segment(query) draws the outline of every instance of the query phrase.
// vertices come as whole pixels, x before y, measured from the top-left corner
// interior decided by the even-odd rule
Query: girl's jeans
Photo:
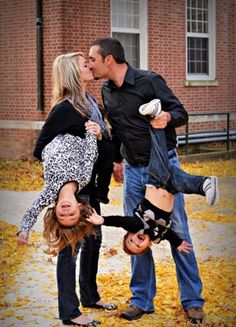
[[[154,262],[151,250],[142,255],[132,256],[131,261],[132,273],[130,287],[133,294],[131,301],[133,305],[146,312],[152,312],[154,309],[153,299],[156,294],[156,283]],[[188,255],[181,253],[172,247],[172,253],[176,266],[177,276],[180,292],[181,303],[184,309],[192,307],[202,307],[205,300],[201,297],[202,285],[199,275],[197,263],[193,249]],[[142,167],[132,167],[125,162],[124,169],[124,214],[128,216],[133,216],[133,211],[144,198],[145,190],[145,185],[148,179],[148,166]],[[184,200],[182,192],[175,194],[174,208],[171,215],[172,224],[171,228],[178,234],[180,238],[192,243],[189,231],[186,214],[184,208]],[[176,151],[171,149],[168,154],[170,158],[169,163],[178,167],[179,163]]]

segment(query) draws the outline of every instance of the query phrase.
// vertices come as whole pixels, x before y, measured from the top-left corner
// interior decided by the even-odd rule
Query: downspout
[[[42,13],[42,0],[36,0],[36,43],[37,63],[37,109],[43,112],[44,108],[44,85],[43,66],[43,37],[42,32],[43,32],[42,28],[43,24]]]

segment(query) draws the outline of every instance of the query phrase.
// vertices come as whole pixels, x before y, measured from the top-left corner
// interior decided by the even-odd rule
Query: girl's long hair
[[[44,217],[44,228],[43,235],[47,242],[50,248],[53,248],[59,251],[67,246],[71,246],[73,255],[75,255],[75,247],[77,242],[83,240],[85,236],[90,236],[88,235],[94,234],[94,230],[93,225],[86,220],[86,219],[92,211],[91,207],[87,202],[80,200],[81,204],[80,211],[80,215],[79,222],[74,226],[64,226],[59,223],[56,216],[55,211],[55,206],[52,208],[48,208],[46,213]]]
[[[86,116],[86,113],[78,104],[82,105],[84,108],[88,107],[88,101],[84,93],[83,86],[83,82],[81,76],[78,57],[80,56],[84,58],[84,54],[81,52],[74,52],[72,53],[64,54],[60,55],[55,59],[53,63],[52,74],[52,82],[53,86],[52,95],[52,108],[57,105],[66,100],[70,98],[73,106],[81,115]]]

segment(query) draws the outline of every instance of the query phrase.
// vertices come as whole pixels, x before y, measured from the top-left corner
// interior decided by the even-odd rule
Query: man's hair
[[[115,38],[101,38],[103,39],[98,39],[93,42],[91,46],[98,46],[100,47],[98,51],[98,52],[102,57],[104,60],[108,55],[112,55],[116,62],[116,63],[120,64],[122,63],[126,63],[124,48],[123,47],[119,40]]]
[[[129,255],[142,255],[146,253],[148,251],[149,247],[149,246],[142,251],[137,254],[138,253],[133,253],[127,246],[126,241],[127,243],[127,239],[130,233],[128,232],[124,235],[123,242],[123,248],[124,252],[128,254]]]

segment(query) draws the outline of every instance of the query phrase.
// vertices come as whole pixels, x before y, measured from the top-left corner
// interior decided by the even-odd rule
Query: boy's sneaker
[[[203,184],[203,190],[205,194],[206,198],[206,201],[209,206],[212,206],[218,202],[219,198],[218,180],[218,178],[214,176],[212,176],[210,177],[205,179],[204,183]]]
[[[140,106],[139,109],[140,114],[145,115],[150,115],[151,117],[155,117],[157,115],[161,113],[161,101],[159,99],[155,99],[147,103],[146,103]]]

